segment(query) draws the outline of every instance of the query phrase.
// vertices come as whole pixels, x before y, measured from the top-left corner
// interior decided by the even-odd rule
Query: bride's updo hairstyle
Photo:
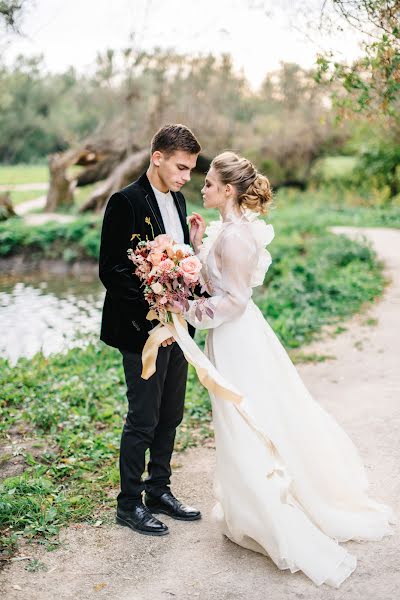
[[[211,165],[217,173],[219,178],[223,185],[231,184],[235,189],[237,193],[237,201],[240,207],[247,208],[255,212],[265,214],[272,202],[272,190],[268,178],[257,171],[253,164],[245,158],[239,156],[232,152],[227,151],[220,154],[213,159]]]

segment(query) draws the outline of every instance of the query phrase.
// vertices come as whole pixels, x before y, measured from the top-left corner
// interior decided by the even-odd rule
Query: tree
[[[22,15],[24,9],[26,4],[26,0],[0,0],[0,19],[4,24],[7,30],[11,30],[15,32],[19,33],[19,26]]]
[[[72,68],[61,74],[49,74],[44,69],[41,56],[26,58],[19,55],[12,65],[0,65],[0,162],[30,162],[41,160],[51,153],[61,151],[78,143],[96,130],[105,112],[99,105],[98,89],[92,80],[83,76],[78,77]]]
[[[335,94],[335,101],[342,114],[350,112],[363,112],[373,118],[377,113],[387,115],[400,121],[400,0],[325,0],[322,9],[322,23],[326,25],[325,14],[327,6],[331,6],[346,24],[364,33],[367,37],[367,41],[363,43],[364,56],[350,65],[332,61],[331,57],[324,55],[318,57],[319,72],[317,77],[319,81],[326,80],[333,82],[341,82],[343,92]],[[328,19],[328,27],[332,26]]]
[[[331,109],[327,100],[327,93],[323,86],[316,83],[313,70],[306,70],[294,63],[283,63],[279,70],[267,76],[258,97],[258,103],[252,125],[252,130],[247,138],[244,153],[253,159],[269,177],[275,188],[282,185],[295,185],[302,188],[306,185],[314,160],[326,152],[336,152],[348,136],[347,126],[335,127]]]
[[[332,97],[340,119],[350,118],[354,123],[360,123],[364,134],[356,149],[359,159],[355,174],[355,180],[360,184],[387,191],[387,202],[400,193],[400,52],[400,0],[330,0],[323,5],[322,17],[323,21],[325,7],[330,5],[347,25],[361,31],[367,38],[363,45],[364,56],[350,65],[334,62],[327,56],[318,57],[319,70],[316,81],[332,83]],[[362,126],[367,118],[367,127]]]

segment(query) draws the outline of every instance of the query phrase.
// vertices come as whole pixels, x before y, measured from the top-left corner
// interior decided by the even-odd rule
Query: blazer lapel
[[[161,212],[152,187],[145,172],[137,181],[143,189],[145,194],[145,199],[154,220],[160,233],[166,233],[165,226],[161,214]],[[171,192],[175,204],[177,209],[184,235],[184,242],[188,245],[190,241],[189,236],[189,229],[186,221],[184,201],[174,192]]]
[[[185,210],[181,203],[181,201],[177,194],[175,192],[171,192],[177,209],[184,235],[184,242],[189,245],[189,231],[188,226],[185,215]]]
[[[145,193],[145,200],[148,206],[152,216],[159,231],[159,233],[165,234],[166,232],[164,223],[162,218],[160,209],[153,190],[151,185],[147,177],[146,172],[138,180]]]

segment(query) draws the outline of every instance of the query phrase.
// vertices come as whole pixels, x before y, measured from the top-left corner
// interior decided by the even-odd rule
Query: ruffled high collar
[[[247,208],[239,208],[239,211],[232,210],[228,212],[224,218],[220,217],[220,220],[224,223],[228,223],[232,222],[235,223],[252,222],[259,217],[259,213],[251,210]]]
[[[274,230],[272,225],[259,218],[259,214],[247,209],[241,209],[242,214],[233,213],[229,213],[229,220],[222,220],[221,216],[219,220],[211,221],[205,231],[205,236],[199,250],[198,257],[204,266],[207,262],[208,255],[222,231],[228,227],[230,223],[242,224],[247,223],[252,230],[253,235],[259,249],[258,260],[254,268],[251,279],[250,287],[255,287],[262,284],[266,273],[271,263],[272,259],[270,254],[265,247],[270,244],[274,237]]]

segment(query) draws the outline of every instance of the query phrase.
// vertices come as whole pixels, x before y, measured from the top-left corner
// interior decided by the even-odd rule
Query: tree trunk
[[[8,219],[9,217],[16,216],[16,214],[14,210],[9,192],[4,192],[6,193],[0,194],[0,221]]]
[[[46,201],[45,210],[47,212],[54,212],[60,206],[72,206],[74,201],[73,192],[74,187],[66,175],[66,171],[68,167],[75,163],[76,151],[71,151],[63,154],[58,153],[50,155],[48,159],[50,175],[50,183]]]

